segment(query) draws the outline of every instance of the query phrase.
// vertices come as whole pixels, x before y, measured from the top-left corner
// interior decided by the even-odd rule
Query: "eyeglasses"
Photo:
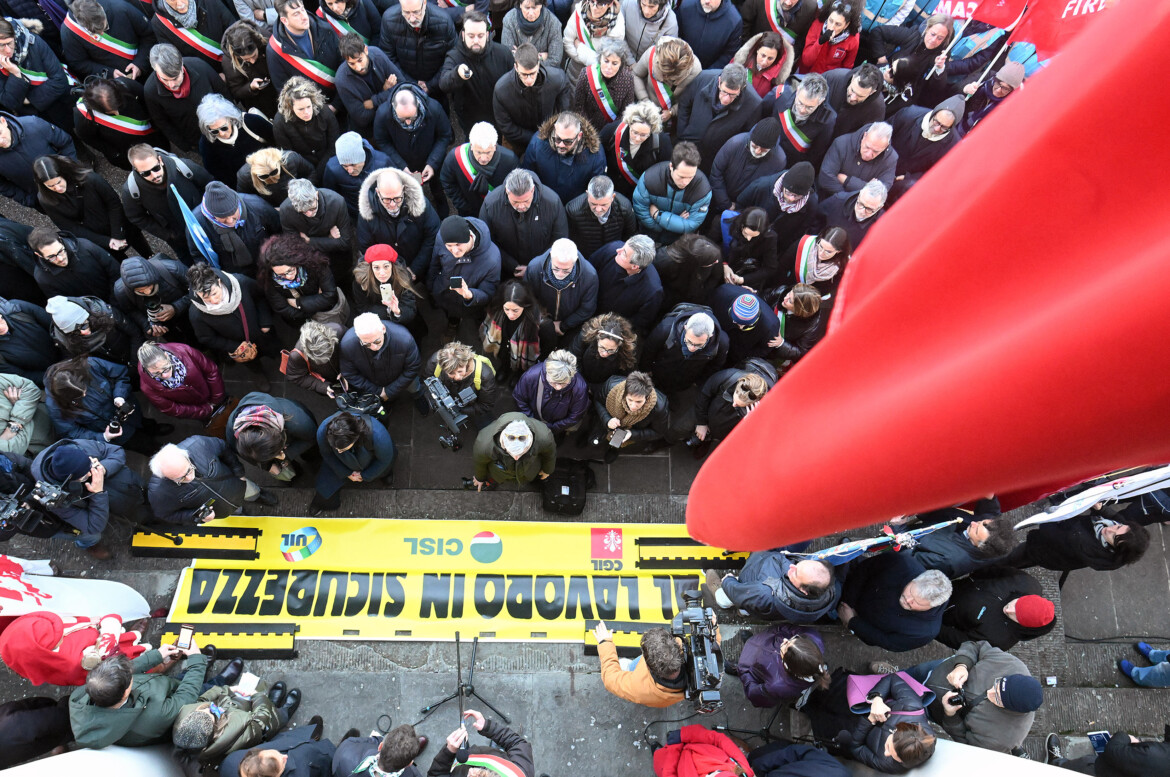
[[[740,93],[740,90],[733,92],[726,89],[721,85],[718,88],[720,96],[725,96],[729,98],[734,99],[738,97]]]
[[[232,133],[233,126],[230,122],[218,127],[208,127],[208,130],[213,133],[219,135],[226,135]]]
[[[161,161],[159,163],[152,167],[144,171],[141,171],[140,174],[145,176],[152,175],[162,171],[165,167]]]
[[[684,342],[687,348],[692,351],[696,351],[701,349],[706,346],[706,342],[695,342],[688,338],[684,337]]]
[[[63,247],[56,251],[51,253],[42,253],[41,256],[47,260],[59,259],[67,256],[67,249]]]
[[[372,350],[378,350],[382,346],[384,339],[381,335],[376,340],[368,342],[362,341],[361,342],[362,347]]]
[[[560,136],[554,136],[553,140],[555,145],[558,146],[571,147],[576,141],[578,136],[574,136],[568,139],[559,137]]]
[[[1014,87],[1002,81],[997,78],[993,78],[993,88],[1008,93],[1014,92]]]
[[[881,207],[871,207],[864,204],[858,199],[856,202],[856,208],[860,211],[868,215],[872,215],[878,211]]]
[[[299,272],[298,267],[290,266],[287,270],[280,272],[273,270],[274,275],[288,279],[295,278]]]
[[[936,120],[932,119],[930,122],[930,129],[935,134],[951,130],[954,125],[945,125]]]
[[[149,376],[157,380],[161,380],[173,374],[173,367],[169,365],[157,371],[148,369],[146,371]]]
[[[257,172],[256,174],[261,180],[272,181],[279,179],[281,171],[278,169],[263,173]]]
[[[619,349],[616,347],[612,348],[604,346],[598,343],[597,348],[599,355],[604,356],[610,356],[617,353]]]
[[[177,485],[181,485],[194,477],[195,473],[195,468],[192,462],[187,468],[182,476],[178,478],[168,478]]]
[[[378,198],[383,205],[400,204],[404,202],[404,195],[400,195],[395,197],[388,197],[384,196],[379,193]]]

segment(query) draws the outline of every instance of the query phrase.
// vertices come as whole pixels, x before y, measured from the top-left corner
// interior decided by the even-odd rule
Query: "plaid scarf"
[[[604,0],[587,0],[582,6],[582,16],[592,36],[597,37],[604,36],[615,24],[620,5],[616,2],[610,2],[606,4],[607,11],[598,19],[594,19],[589,12],[589,8],[598,8]]]
[[[266,405],[256,405],[242,409],[238,414],[233,424],[233,431],[237,434],[243,429],[249,426],[258,426],[270,428],[278,432],[284,432],[284,416]]]
[[[775,183],[773,193],[779,204],[780,210],[785,213],[795,213],[801,210],[806,204],[811,193],[807,194],[795,202],[790,204],[782,198],[783,181],[787,171],[782,173]]]

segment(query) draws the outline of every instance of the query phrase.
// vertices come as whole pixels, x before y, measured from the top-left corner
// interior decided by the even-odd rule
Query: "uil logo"
[[[307,558],[319,550],[322,544],[322,539],[318,531],[312,527],[305,527],[291,533],[281,535],[281,551],[285,559],[290,562],[297,562]]]
[[[475,535],[471,541],[470,550],[472,557],[478,562],[485,564],[493,563],[501,557],[503,548],[501,537],[490,531],[484,531]]]

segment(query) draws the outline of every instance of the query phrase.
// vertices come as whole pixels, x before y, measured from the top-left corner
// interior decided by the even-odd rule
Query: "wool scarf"
[[[239,282],[232,274],[226,274],[227,284],[220,280],[221,286],[225,286],[227,293],[218,305],[208,305],[196,294],[191,302],[197,309],[209,315],[223,316],[233,313],[239,306],[242,300],[242,293]]]
[[[787,171],[777,179],[774,186],[773,193],[779,205],[781,212],[792,214],[797,212],[804,208],[808,200],[811,193],[805,195],[794,203],[787,203],[782,196],[783,181]]]
[[[657,398],[656,391],[652,389],[641,408],[634,412],[629,411],[625,402],[627,381],[621,381],[609,392],[606,398],[606,410],[614,418],[619,419],[621,428],[630,429],[648,417],[655,407]]]

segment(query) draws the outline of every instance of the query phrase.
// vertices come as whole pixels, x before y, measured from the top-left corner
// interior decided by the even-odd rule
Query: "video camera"
[[[440,445],[453,451],[458,451],[462,448],[461,432],[470,426],[471,418],[464,410],[475,402],[477,395],[474,389],[470,385],[454,396],[439,377],[432,376],[422,380],[427,402],[450,433],[439,435]]]
[[[702,607],[702,595],[697,589],[683,592],[684,608],[672,619],[671,634],[683,641],[686,654],[685,672],[687,681],[686,698],[692,702],[698,714],[712,714],[723,707],[720,691],[724,667],[723,655],[717,637],[717,628],[714,609]]]
[[[112,434],[117,434],[121,432],[123,423],[133,414],[135,408],[131,403],[127,401],[120,406],[116,406],[113,418],[108,422],[107,427]]]
[[[17,533],[35,537],[51,537],[61,531],[70,529],[48,511],[68,504],[72,499],[71,495],[62,487],[42,481],[37,481],[29,491],[24,488],[18,489],[16,493],[0,496],[0,540],[7,540]]]

